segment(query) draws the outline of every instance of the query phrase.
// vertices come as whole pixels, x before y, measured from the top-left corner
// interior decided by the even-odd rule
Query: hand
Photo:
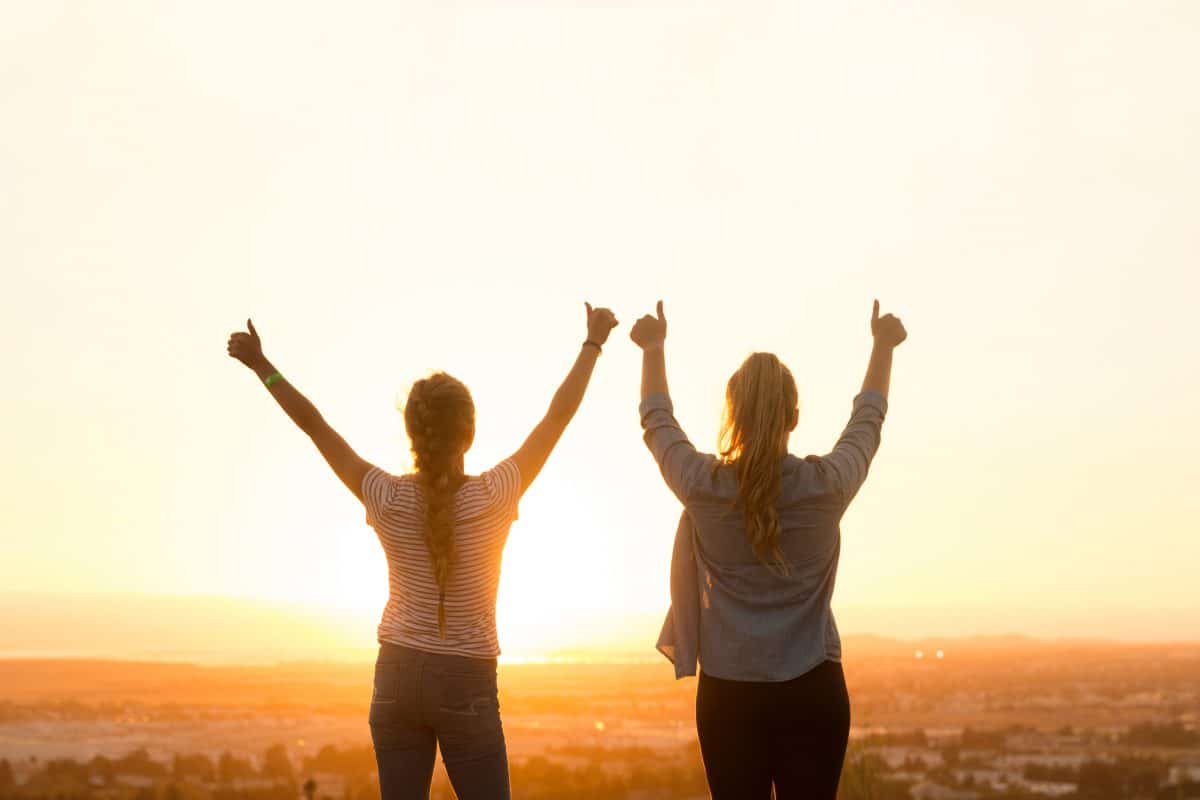
[[[660,347],[664,344],[667,331],[667,323],[663,311],[663,303],[660,299],[657,304],[656,316],[644,315],[634,325],[631,331],[630,337],[638,346],[644,350]]]
[[[879,312],[879,301],[875,299],[871,321],[871,331],[877,345],[893,348],[905,341],[907,334],[901,320],[890,313],[880,317]]]
[[[587,339],[597,344],[602,345],[606,342],[611,330],[617,326],[618,322],[611,310],[605,307],[594,309],[589,303],[585,303],[587,314]]]
[[[227,347],[228,354],[252,369],[262,362],[264,358],[262,351],[261,341],[250,319],[246,320],[249,333],[240,331],[231,334]]]

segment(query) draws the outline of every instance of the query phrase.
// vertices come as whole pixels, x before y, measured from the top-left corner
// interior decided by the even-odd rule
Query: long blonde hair
[[[725,407],[719,438],[720,461],[735,466],[738,487],[738,506],[745,515],[747,540],[759,560],[778,572],[786,574],[788,567],[780,545],[781,527],[777,508],[782,482],[782,459],[786,452],[787,437],[794,424],[798,406],[798,391],[791,372],[772,353],[752,353],[731,377],[727,386]]]
[[[414,465],[425,489],[425,538],[439,592],[437,615],[439,634],[444,639],[446,630],[445,593],[455,552],[453,499],[463,479],[461,458],[474,439],[475,409],[470,393],[462,382],[443,372],[438,372],[413,384],[404,411],[405,427],[410,438]]]

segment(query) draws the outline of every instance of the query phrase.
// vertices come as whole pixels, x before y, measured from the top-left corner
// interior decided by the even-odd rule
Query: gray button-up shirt
[[[671,603],[657,648],[674,662],[677,678],[696,674],[697,660],[705,674],[724,679],[746,681],[785,681],[799,676],[826,660],[841,661],[840,639],[830,606],[840,551],[840,518],[865,479],[878,445],[888,402],[882,394],[871,390],[854,397],[852,416],[833,450],[828,455],[799,458],[787,454],[781,461],[782,488],[778,506],[782,532],[779,544],[789,568],[783,576],[758,560],[746,539],[744,516],[738,508],[735,468],[695,449],[675,419],[670,398],[662,393],[645,398],[640,407],[645,442],[657,460],[666,483],[684,505],[671,562]]]

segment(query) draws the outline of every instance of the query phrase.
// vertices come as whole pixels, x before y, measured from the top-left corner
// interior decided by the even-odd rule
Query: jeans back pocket
[[[372,705],[381,704],[394,704],[399,702],[400,698],[401,683],[403,675],[403,667],[398,664],[384,664],[376,663],[374,671],[373,688],[371,701]]]
[[[436,708],[441,725],[453,729],[479,732],[500,730],[500,713],[495,675],[443,674],[437,676]]]

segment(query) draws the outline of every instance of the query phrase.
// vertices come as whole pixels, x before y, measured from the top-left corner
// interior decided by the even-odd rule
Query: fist
[[[645,315],[636,322],[631,331],[630,338],[643,350],[662,346],[665,341],[667,330],[667,323],[663,310],[663,303],[660,299],[657,304],[655,316]]]
[[[906,339],[907,333],[900,319],[889,313],[881,317],[879,313],[879,301],[875,299],[871,321],[871,331],[876,343],[883,346],[896,347]]]
[[[237,331],[231,334],[227,346],[228,354],[248,367],[252,368],[263,359],[261,340],[249,318],[247,324],[248,332]]]
[[[594,309],[589,303],[585,303],[587,314],[587,339],[598,344],[602,345],[606,342],[611,330],[617,326],[618,322],[611,310],[605,307]]]

